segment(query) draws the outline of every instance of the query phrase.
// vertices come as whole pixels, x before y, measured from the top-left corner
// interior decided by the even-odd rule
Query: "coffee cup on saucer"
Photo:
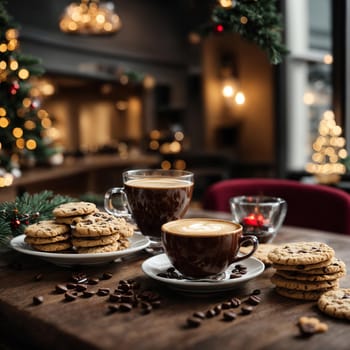
[[[171,263],[185,278],[194,279],[219,279],[231,264],[245,259],[251,256],[256,250],[258,246],[258,240],[256,236],[252,235],[243,235],[242,226],[239,224],[231,221],[203,218],[189,218],[171,221],[162,225],[162,242],[165,252]],[[252,244],[252,248],[247,254],[243,255],[238,254],[240,247],[249,242]]]

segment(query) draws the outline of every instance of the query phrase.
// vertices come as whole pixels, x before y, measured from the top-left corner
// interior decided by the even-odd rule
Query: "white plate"
[[[230,272],[235,264],[231,265],[225,274],[225,278],[219,281],[196,281],[185,279],[176,279],[166,278],[158,276],[159,273],[164,272],[172,266],[166,254],[159,254],[161,255],[154,256],[144,261],[142,265],[142,269],[146,275],[153,279],[163,283],[169,287],[180,292],[196,294],[207,294],[225,292],[241,286],[244,283],[260,275],[264,270],[265,266],[261,261],[253,257],[251,257],[239,262],[239,264],[244,265],[247,269],[247,273],[238,278],[232,279],[229,278]]]
[[[35,250],[24,241],[25,235],[21,235],[16,237],[11,240],[10,244],[12,248],[24,254],[36,256],[57,265],[62,266],[87,265],[95,265],[102,264],[113,261],[117,259],[144,249],[150,244],[150,240],[146,237],[139,234],[135,234],[129,239],[131,244],[129,248],[119,251],[102,253],[86,254],[64,253],[55,253],[43,252]]]

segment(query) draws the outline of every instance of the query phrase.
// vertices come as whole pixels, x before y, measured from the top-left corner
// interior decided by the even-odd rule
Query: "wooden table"
[[[92,268],[85,267],[81,270],[91,277],[101,276],[105,271],[113,274],[110,279],[100,281],[98,285],[89,287],[96,289],[107,286],[113,290],[121,279],[134,279],[145,289],[159,294],[161,298],[161,306],[146,315],[140,314],[140,307],[136,307],[129,312],[108,313],[109,298],[95,295],[90,298],[79,298],[71,302],[64,301],[63,295],[54,292],[56,284],[65,284],[76,270],[62,268],[32,257],[22,255],[16,252],[10,252],[1,255],[0,276],[0,328],[1,342],[10,344],[10,348],[67,349],[239,349],[316,349],[350,349],[349,322],[331,318],[319,312],[315,303],[289,299],[276,294],[270,281],[273,269],[268,267],[261,275],[242,286],[225,294],[199,298],[178,294],[144,275],[141,269],[141,263],[150,256],[144,252],[130,256],[122,261]],[[239,315],[233,322],[222,321],[222,314],[209,319],[205,319],[199,328],[186,328],[186,319],[195,311],[205,311],[233,297],[244,299],[255,289],[260,289],[262,301],[249,315]],[[350,266],[350,237],[341,235],[299,228],[283,227],[274,242],[301,241],[320,241],[325,242],[334,248],[337,256],[343,260]],[[302,316],[315,316],[328,324],[329,329],[326,333],[318,334],[306,338],[301,336],[295,322]],[[33,297],[37,295],[42,295],[45,301],[39,305],[33,305]],[[347,276],[341,279],[341,287],[350,287],[350,278]],[[36,281],[34,277],[42,273],[42,279]],[[204,214],[194,212],[195,217]],[[213,216],[210,212],[205,216]]]

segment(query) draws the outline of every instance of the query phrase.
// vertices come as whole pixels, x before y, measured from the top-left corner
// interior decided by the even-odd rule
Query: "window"
[[[286,59],[286,81],[287,145],[287,154],[286,167],[287,172],[300,172],[304,170],[306,164],[310,161],[312,153],[312,144],[318,134],[318,126],[324,112],[332,109],[333,96],[332,79],[332,5],[331,0],[285,0],[286,39],[286,43],[290,53]]]

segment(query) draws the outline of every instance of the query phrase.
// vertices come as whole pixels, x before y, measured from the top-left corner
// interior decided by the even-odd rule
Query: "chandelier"
[[[114,11],[114,5],[112,2],[100,3],[99,0],[81,0],[81,3],[72,3],[67,6],[60,20],[59,25],[62,32],[77,34],[98,35],[113,34],[120,30],[122,25],[120,18]]]

